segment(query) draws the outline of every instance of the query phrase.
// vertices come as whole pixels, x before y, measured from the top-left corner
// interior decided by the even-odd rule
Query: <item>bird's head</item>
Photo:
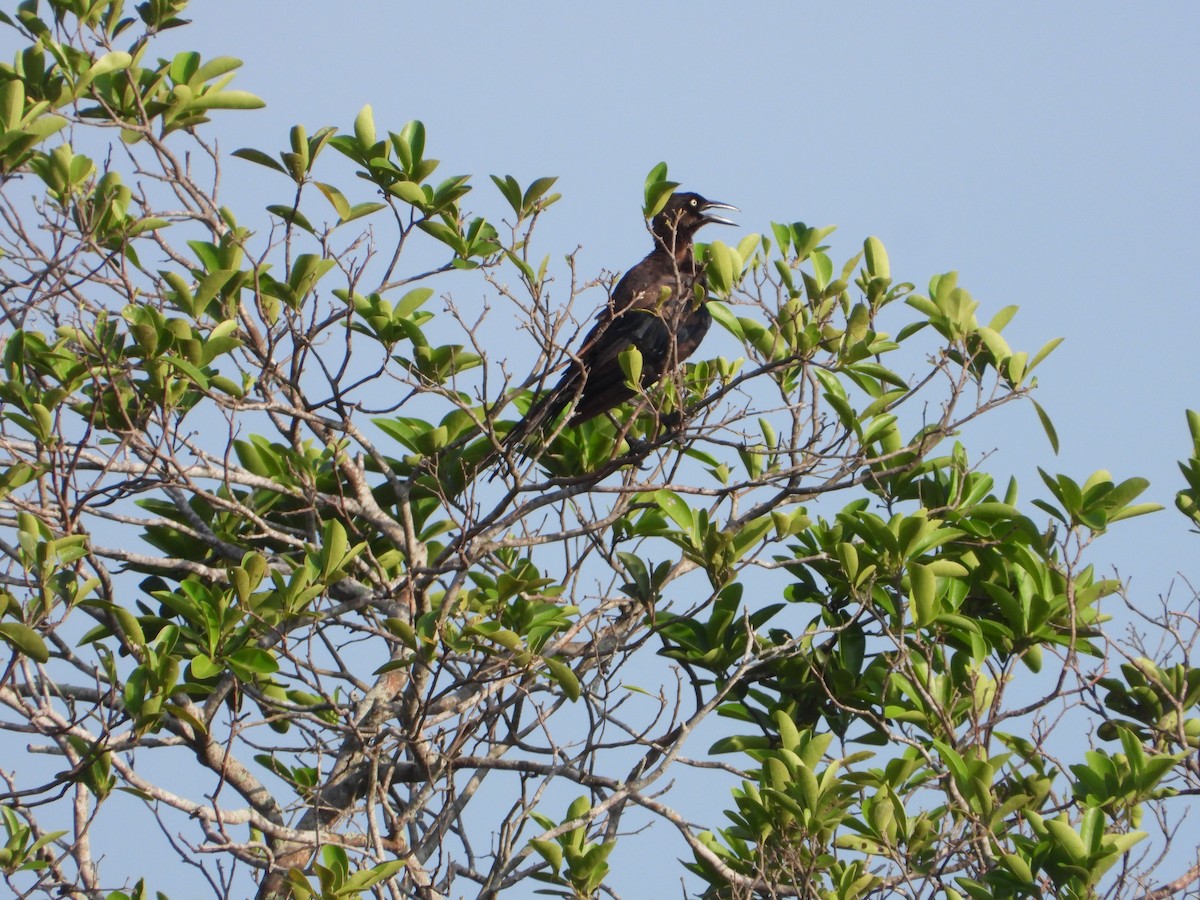
[[[739,211],[737,207],[725,203],[709,200],[698,194],[690,192],[681,192],[672,195],[662,210],[653,218],[652,231],[667,250],[675,249],[677,253],[689,248],[696,232],[704,225],[709,223],[731,225],[737,224],[721,216],[711,214],[712,209]]]

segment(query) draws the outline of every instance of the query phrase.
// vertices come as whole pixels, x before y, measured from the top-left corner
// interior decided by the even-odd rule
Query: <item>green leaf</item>
[[[246,670],[261,675],[270,675],[279,670],[279,663],[269,651],[256,647],[245,647],[229,657],[231,663],[234,667]]]
[[[1053,339],[1043,346],[1030,362],[1026,368],[1026,373],[1030,372],[1055,349],[1063,342],[1063,337]]]
[[[563,861],[563,847],[557,842],[552,840],[536,839],[530,839],[530,846],[549,863],[556,874],[561,870]]]
[[[643,367],[643,360],[641,352],[637,347],[632,344],[619,354],[618,361],[625,379],[625,385],[635,391],[640,390]]]
[[[979,327],[977,333],[997,363],[1007,360],[1013,354],[1010,346],[998,332],[988,327]]]
[[[21,623],[15,622],[0,623],[0,637],[11,646],[36,662],[41,663],[47,662],[49,658],[49,652],[46,644],[41,636],[33,629]]]
[[[440,222],[428,220],[418,221],[418,227],[449,247],[457,254],[464,255],[466,250],[464,239],[460,232]]]
[[[654,492],[654,498],[659,507],[678,525],[687,531],[691,531],[694,526],[694,515],[684,500],[674,493],[665,489]]]
[[[908,569],[910,580],[914,620],[919,627],[925,627],[937,617],[936,576],[928,566],[917,563],[910,563]]]
[[[348,214],[342,219],[342,223],[349,222],[387,208],[386,204],[375,202],[364,202],[353,205]]]
[[[23,116],[25,95],[22,81],[18,79],[11,79],[0,84],[0,126],[3,130],[14,131],[18,129]]]
[[[1001,309],[992,319],[989,323],[987,327],[998,333],[1008,324],[1020,308],[1012,304]]]
[[[394,311],[394,316],[405,317],[410,316],[420,308],[433,294],[433,289],[422,287],[407,292],[396,304]]]
[[[189,362],[181,358],[173,356],[163,356],[163,360],[179,370],[186,375],[198,386],[203,390],[207,390],[209,386],[208,377],[200,369]]]
[[[679,183],[667,180],[667,166],[666,162],[661,162],[650,170],[646,178],[644,192],[645,201],[643,211],[645,217],[649,219],[661,212],[675,189],[679,187]]]
[[[745,333],[739,320],[723,302],[713,300],[707,304],[707,308],[715,321],[740,340],[745,340]]]
[[[1134,504],[1123,508],[1119,511],[1109,516],[1108,520],[1110,524],[1115,522],[1148,514],[1160,511],[1164,508],[1161,504],[1149,502],[1151,503]]]
[[[1080,836],[1070,824],[1063,818],[1045,820],[1044,824],[1058,846],[1062,848],[1068,855],[1073,864],[1081,866],[1085,865],[1088,857],[1088,851]]]
[[[867,238],[864,244],[864,252],[868,274],[875,277],[890,278],[890,265],[887,253],[882,242],[877,238],[872,236]]]
[[[557,181],[557,177],[542,177],[534,180],[526,190],[521,200],[521,211],[526,212],[531,211],[532,207]]]
[[[187,84],[199,67],[201,58],[200,53],[193,51],[185,51],[177,54],[173,59],[169,68],[170,79],[177,84]]]
[[[262,99],[251,93],[239,90],[231,90],[218,92],[209,92],[189,103],[189,109],[217,109],[246,110],[263,108],[266,104]]]
[[[747,736],[733,736],[720,739],[709,748],[709,754],[718,754],[736,752],[742,752],[750,750],[764,750],[772,747],[772,739],[766,735],[749,735]]]
[[[1037,401],[1031,400],[1043,428],[1051,445],[1053,452],[1057,455],[1059,451],[1059,442],[1057,434],[1053,424],[1049,417]],[[1031,365],[1026,371],[1033,366]]]
[[[430,198],[419,184],[408,181],[400,181],[389,186],[387,191],[410,205],[423,208],[430,202]]]
[[[376,133],[372,109],[369,104],[362,107],[355,120],[354,125],[355,136],[362,150],[367,151],[376,144]]]
[[[545,661],[553,679],[562,687],[564,693],[570,701],[574,702],[578,700],[581,694],[581,688],[577,677],[568,664],[555,657],[546,657]]]
[[[191,660],[191,667],[192,677],[197,679],[204,680],[211,678],[224,672],[224,666],[215,661],[205,654],[200,653],[195,655]]]
[[[351,208],[349,203],[341,192],[335,187],[331,185],[319,182],[315,182],[316,186],[331,204],[338,215],[340,221],[345,221],[350,214]]]
[[[711,243],[708,249],[708,281],[714,292],[720,296],[727,296],[732,290],[740,276],[740,259],[736,258],[736,252],[719,240]]]
[[[513,176],[508,175],[501,178],[495,175],[489,176],[517,215],[522,214],[522,193],[519,184]]]
[[[761,235],[757,233],[749,233],[739,240],[736,250],[743,267],[752,259],[761,241]]]
[[[344,526],[337,519],[331,519],[325,523],[323,531],[323,541],[321,551],[321,557],[323,565],[322,576],[328,579],[333,576],[345,561],[349,547],[347,533]]]
[[[218,56],[204,63],[197,68],[190,79],[199,85],[217,78],[239,68],[243,65],[242,60],[229,56]]]
[[[421,120],[411,120],[405,124],[398,136],[399,140],[395,143],[398,153],[403,157],[402,161],[406,171],[412,170],[416,164],[423,160],[426,138],[426,130]]]
[[[391,877],[404,868],[406,864],[405,860],[390,860],[379,864],[369,869],[363,869],[354,873],[347,878],[338,892],[338,896],[350,898],[359,896],[361,891],[365,891]]]
[[[283,205],[273,204],[266,207],[267,211],[277,216],[285,222],[296,227],[298,227],[307,232],[315,235],[316,231],[306,217],[295,208]]]
[[[120,605],[114,604],[105,604],[116,620],[122,633],[129,642],[135,646],[144,646],[146,642],[145,636],[140,622],[133,612]]]

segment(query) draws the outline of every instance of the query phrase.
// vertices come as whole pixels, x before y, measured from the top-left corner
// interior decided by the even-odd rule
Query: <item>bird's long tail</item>
[[[543,432],[549,424],[555,421],[562,412],[575,398],[577,388],[576,379],[566,378],[556,386],[541,395],[531,406],[526,415],[515,424],[501,441],[501,448],[487,460],[488,466],[501,457],[511,459],[514,454],[525,455],[526,448],[531,439]],[[494,472],[492,478],[499,473]]]
[[[515,424],[502,441],[502,449],[507,452],[519,451],[524,444],[533,436],[542,431],[544,427],[558,416],[570,401],[570,392],[562,385],[547,392],[537,399],[524,417]]]

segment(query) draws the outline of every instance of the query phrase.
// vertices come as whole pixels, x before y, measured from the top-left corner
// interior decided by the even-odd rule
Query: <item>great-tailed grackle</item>
[[[695,233],[706,223],[736,224],[709,211],[716,209],[738,210],[734,206],[705,199],[696,193],[674,193],[650,225],[656,246],[650,254],[623,276],[558,384],[536,400],[525,417],[510,430],[502,443],[506,452],[517,449],[574,403],[568,425],[575,426],[607,411],[636,395],[627,380],[620,363],[621,353],[635,346],[642,357],[641,387],[650,387],[695,351],[712,323],[706,304],[704,272],[692,255]]]

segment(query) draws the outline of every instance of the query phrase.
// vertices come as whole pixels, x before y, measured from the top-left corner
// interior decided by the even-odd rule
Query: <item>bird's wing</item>
[[[691,285],[695,275],[685,266],[678,266],[670,255],[661,251],[654,251],[627,272],[618,282],[612,293],[610,301],[600,312],[596,319],[614,318],[631,309],[650,308],[660,302],[664,288],[669,288],[673,294],[678,287]]]
[[[566,407],[576,403],[570,424],[578,424],[632,397],[635,393],[626,384],[619,357],[629,346],[637,347],[642,356],[642,383],[649,386],[660,378],[669,359],[682,360],[693,351],[707,331],[710,318],[704,306],[692,307],[692,287],[704,277],[691,266],[679,266],[669,254],[656,250],[631,269],[619,280],[608,303],[602,308],[557,385],[539,397],[524,418],[513,427],[503,443],[513,449],[554,420]]]

